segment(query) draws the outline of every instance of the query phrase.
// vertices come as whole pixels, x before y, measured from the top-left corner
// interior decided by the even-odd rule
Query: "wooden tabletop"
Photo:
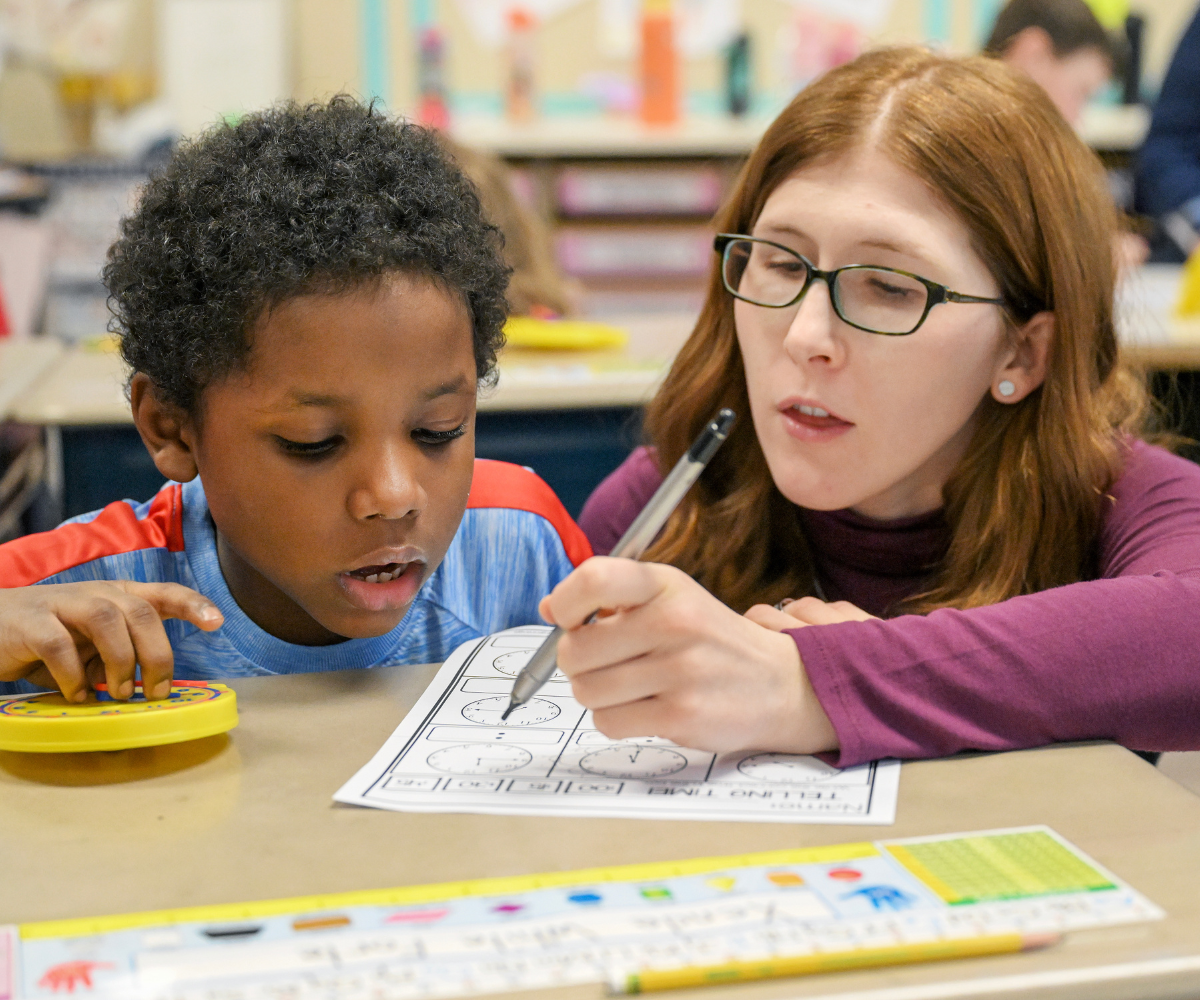
[[[15,340],[0,339],[0,420],[5,419],[15,400],[23,395],[53,366],[65,349],[57,340],[46,338]]]
[[[1043,823],[1059,832],[1168,911],[1165,922],[1074,933],[1061,945],[1044,952],[697,992],[708,1000],[855,995],[856,1000],[924,1000],[928,993],[854,992],[940,983],[938,998],[1006,996],[1015,975],[1039,988],[1021,995],[1080,1000],[1182,998],[1200,979],[1200,800],[1127,751],[1105,743],[905,764],[895,826],[879,827],[406,814],[335,805],[330,795],[377,751],[436,670],[431,666],[236,680],[242,722],[230,735],[169,747],[99,754],[41,755],[0,752],[0,847],[5,859],[0,924],[425,883]],[[599,998],[599,986],[547,992],[544,997]]]
[[[501,353],[499,385],[480,394],[479,409],[484,412],[623,406],[641,406],[653,396],[673,357],[690,332],[695,318],[687,314],[666,313],[659,315],[620,317],[610,321],[630,334],[626,348],[604,351],[558,351],[507,349]],[[119,354],[110,349],[76,347],[63,351],[59,347],[47,368],[0,412],[0,419],[6,417],[30,424],[73,425],[130,424],[132,420],[124,391],[125,369]]]

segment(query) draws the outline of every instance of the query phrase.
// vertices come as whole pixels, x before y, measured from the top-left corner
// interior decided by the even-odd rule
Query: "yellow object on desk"
[[[183,742],[223,733],[237,726],[236,693],[221,683],[175,681],[167,698],[148,702],[138,685],[132,698],[126,701],[113,700],[104,690],[90,693],[87,702],[70,703],[57,692],[47,692],[0,701],[0,750],[40,753],[61,753],[119,750]]]
[[[512,316],[507,320],[504,330],[508,346],[512,347],[551,350],[600,350],[624,347],[629,342],[628,334],[620,328],[599,322],[567,319],[546,319],[528,316]]]
[[[612,985],[613,991],[631,994],[786,977],[1017,952],[1055,944],[1061,937],[1056,934],[1011,934],[996,935],[792,956],[774,957],[757,961],[743,961],[711,966],[699,966],[661,970],[646,970],[631,974]]]
[[[1179,289],[1179,295],[1175,309],[1175,315],[1180,318],[1186,318],[1200,315],[1200,248],[1192,253],[1183,268]]]

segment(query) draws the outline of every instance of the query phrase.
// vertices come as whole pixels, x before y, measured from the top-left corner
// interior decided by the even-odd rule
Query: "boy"
[[[1067,121],[1077,124],[1086,103],[1112,76],[1115,61],[1112,41],[1085,0],[1011,0],[998,15],[985,49],[1025,72],[1045,90]]]
[[[586,541],[547,486],[526,469],[473,459],[476,388],[494,379],[496,352],[502,341],[507,276],[497,231],[482,216],[476,193],[428,134],[341,97],[325,105],[285,106],[216,127],[178,153],[162,176],[152,179],[112,250],[104,273],[126,362],[134,422],[167,484],[148,504],[116,503],[45,533],[0,546],[0,600],[0,694],[53,685],[78,702],[101,680],[115,698],[132,696],[137,663],[148,698],[165,697],[171,680],[342,669],[439,660],[468,638],[537,619],[536,602],[591,552]]]

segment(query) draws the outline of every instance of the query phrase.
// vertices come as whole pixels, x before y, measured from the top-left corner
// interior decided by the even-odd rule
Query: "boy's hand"
[[[670,566],[595,556],[584,563],[541,602],[542,617],[568,630],[558,644],[558,664],[571,681],[576,700],[592,710],[596,727],[612,739],[656,735],[688,747],[719,752],[752,749],[807,753],[837,748],[837,738],[808,681],[792,638],[762,627],[729,609],[684,573]],[[614,612],[583,628],[583,623],[598,607]]]
[[[135,665],[141,664],[143,691],[148,699],[165,698],[170,692],[174,657],[161,619],[174,618],[185,620],[208,632],[220,627],[224,618],[214,604],[197,592],[175,583],[144,583],[125,581],[99,581],[0,589],[0,682],[25,678],[44,687],[58,687],[68,701],[84,702],[89,687],[105,681],[111,697],[127,700],[134,692]]]

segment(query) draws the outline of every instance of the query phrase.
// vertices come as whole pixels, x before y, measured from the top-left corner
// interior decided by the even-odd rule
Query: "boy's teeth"
[[[387,583],[399,578],[405,570],[406,566],[400,566],[396,570],[367,574],[359,577],[367,583]]]
[[[802,405],[798,407],[801,414],[819,417],[829,417],[829,412],[820,407],[808,406]]]

